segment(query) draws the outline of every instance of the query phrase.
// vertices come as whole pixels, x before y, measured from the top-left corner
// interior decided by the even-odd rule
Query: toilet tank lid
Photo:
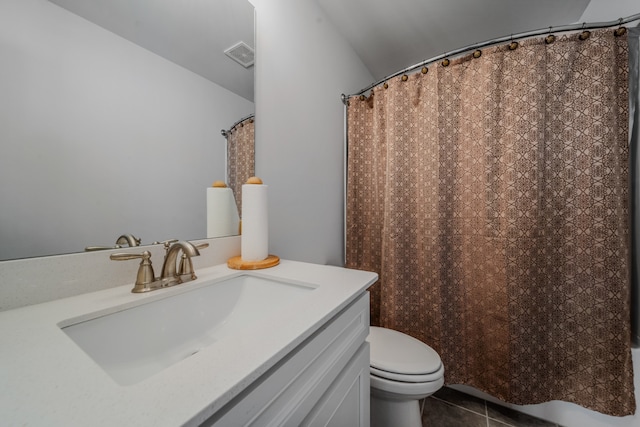
[[[441,365],[441,360],[437,352],[427,345],[420,341],[406,334],[394,330],[372,326],[367,340],[370,344],[371,366],[377,369],[400,374],[413,375],[428,374],[437,371]]]

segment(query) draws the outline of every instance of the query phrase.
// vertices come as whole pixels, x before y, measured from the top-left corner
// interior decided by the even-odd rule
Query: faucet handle
[[[180,261],[178,267],[177,272],[178,276],[186,275],[190,276],[190,280],[195,280],[197,277],[194,272],[193,266],[191,258],[184,253],[182,253]],[[198,245],[194,245],[196,249],[200,250],[209,247],[209,243],[202,243]]]
[[[169,239],[167,240],[161,241],[157,241],[153,242],[154,246],[156,244],[162,244],[164,247],[165,253],[165,257],[172,243],[178,242],[178,239]]]
[[[117,244],[113,246],[86,246],[84,250],[88,252],[93,251],[97,251],[114,249],[118,249],[123,248],[119,245]]]
[[[110,255],[110,259],[116,261],[129,260],[141,258],[141,260],[137,274],[137,278],[132,292],[137,293],[146,292],[152,290],[150,286],[155,280],[155,276],[150,258],[151,258],[151,254],[148,250],[138,254],[130,253],[116,253]]]

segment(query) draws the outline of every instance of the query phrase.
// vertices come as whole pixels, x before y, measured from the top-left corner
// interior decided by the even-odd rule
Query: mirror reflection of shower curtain
[[[227,133],[227,184],[233,191],[240,216],[242,218],[241,201],[241,197],[242,185],[251,177],[255,175],[255,143],[254,141],[255,129],[254,117],[251,116],[237,124]]]
[[[629,76],[630,108],[629,112],[630,120],[630,178],[631,214],[632,218],[631,225],[632,246],[631,255],[632,259],[631,266],[632,271],[631,302],[632,320],[631,324],[632,340],[635,346],[640,346],[640,281],[638,264],[640,253],[640,162],[639,146],[640,140],[640,26],[629,29]]]

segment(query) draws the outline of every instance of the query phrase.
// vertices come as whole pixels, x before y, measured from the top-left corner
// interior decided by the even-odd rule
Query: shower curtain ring
[[[623,27],[622,24],[623,18],[619,18],[619,27],[615,30],[614,31],[614,36],[617,37],[623,36],[626,32],[627,31],[626,27]]]
[[[555,42],[556,38],[552,33],[551,35],[552,28],[550,25],[548,35],[545,39],[545,43],[547,44],[551,44]]]
[[[583,41],[589,39],[591,32],[585,29],[586,23],[587,22],[583,22],[583,26],[582,27],[583,31],[582,32],[578,37],[579,39]]]
[[[512,51],[518,48],[519,45],[518,42],[513,41],[513,34],[511,34],[510,43],[508,47],[510,51],[511,49]]]

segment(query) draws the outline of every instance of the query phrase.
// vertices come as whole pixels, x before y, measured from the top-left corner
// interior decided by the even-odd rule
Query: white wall
[[[219,132],[253,111],[252,103],[195,74],[125,40],[45,0],[1,0],[0,5],[0,163],[0,259],[56,253],[81,251],[85,245],[114,245],[116,237],[126,232],[142,237],[144,243],[171,238],[191,239],[206,236],[205,189],[215,180],[224,178],[225,141]]]
[[[269,187],[270,252],[285,258],[322,264],[343,265],[343,106],[340,99],[341,93],[352,93],[371,83],[374,79],[350,47],[338,33],[313,0],[250,0],[256,8],[257,18],[256,73],[256,172]]]

